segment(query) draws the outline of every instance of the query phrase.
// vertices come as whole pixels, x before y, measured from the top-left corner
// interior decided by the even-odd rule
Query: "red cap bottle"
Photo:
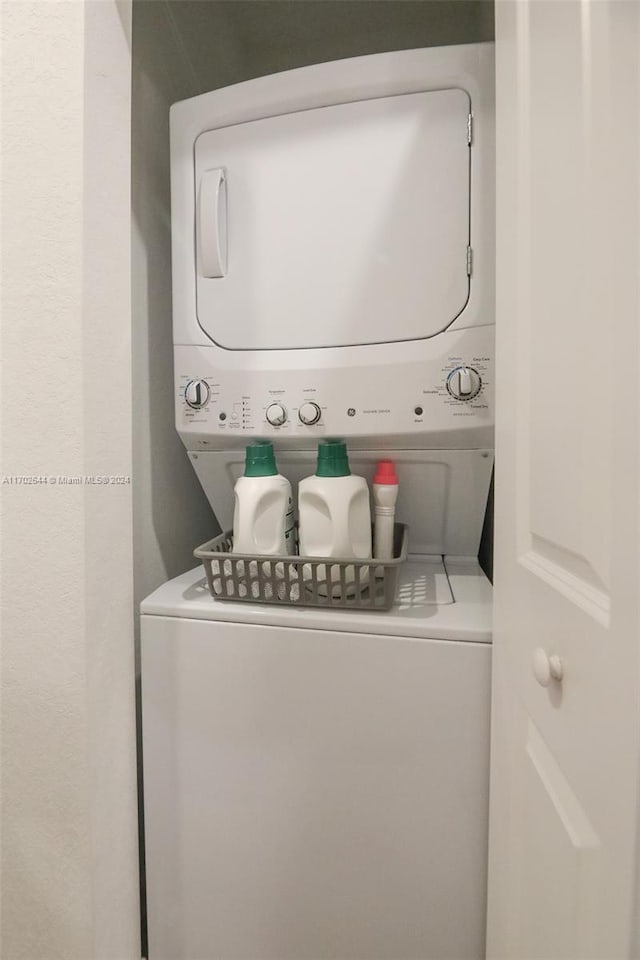
[[[395,471],[395,466],[393,460],[382,460],[377,463],[376,475],[374,476],[373,483],[383,485],[397,485],[399,481]]]

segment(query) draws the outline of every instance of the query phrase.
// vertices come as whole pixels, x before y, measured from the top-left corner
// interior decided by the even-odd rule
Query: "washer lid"
[[[346,346],[428,338],[442,331],[462,312],[468,299],[467,247],[469,242],[469,148],[467,132],[470,99],[462,89],[447,89],[329,106],[225,127],[201,134],[195,145],[197,308],[199,325],[216,344],[235,351]]]
[[[143,617],[159,616],[182,619],[186,631],[191,621],[200,620],[254,624],[258,630],[268,626],[304,628],[337,632],[404,637],[426,642],[444,640],[489,643],[492,635],[492,587],[474,558],[445,558],[444,565],[441,557],[410,558],[403,567],[396,604],[390,611],[343,610],[214,600],[209,593],[203,567],[198,567],[162,585],[141,603]],[[211,641],[215,643],[216,633],[212,630]]]

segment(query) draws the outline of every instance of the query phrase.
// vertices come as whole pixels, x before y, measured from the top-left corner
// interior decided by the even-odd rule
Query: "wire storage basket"
[[[232,553],[233,539],[231,530],[223,533],[194,550],[194,556],[204,564],[210,591],[214,599],[344,609],[389,610],[394,602],[400,566],[406,560],[408,549],[408,525],[394,523],[394,556],[391,560],[286,556],[255,556]]]

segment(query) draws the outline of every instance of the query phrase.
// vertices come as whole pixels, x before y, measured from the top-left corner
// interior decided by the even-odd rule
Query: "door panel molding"
[[[603,626],[608,628],[610,621],[610,597],[601,587],[596,573],[585,558],[532,534],[531,539],[532,548],[519,558],[519,563],[526,569],[565,597]]]

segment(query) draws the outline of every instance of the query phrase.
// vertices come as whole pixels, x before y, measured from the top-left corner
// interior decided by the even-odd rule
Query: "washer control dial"
[[[189,407],[196,409],[202,409],[207,403],[210,396],[210,390],[208,384],[203,379],[194,379],[189,382],[186,387],[184,393],[185,400]]]
[[[308,401],[300,406],[298,413],[299,418],[302,423],[306,425],[312,425],[318,422],[321,416],[321,410],[318,404],[314,402]]]
[[[287,413],[285,408],[279,403],[273,403],[266,409],[266,418],[269,423],[274,426],[279,426],[283,424],[287,421]]]
[[[458,400],[466,401],[474,398],[479,392],[482,386],[482,381],[480,376],[474,368],[463,366],[455,368],[448,376],[446,384],[448,391],[452,397]]]

